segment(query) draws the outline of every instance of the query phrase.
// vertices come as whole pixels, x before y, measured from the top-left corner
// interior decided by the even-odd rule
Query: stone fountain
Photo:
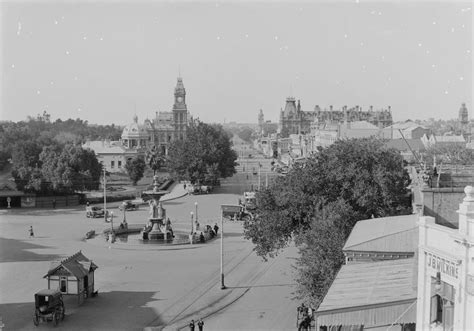
[[[154,189],[142,192],[142,197],[149,202],[150,208],[150,215],[148,223],[141,232],[141,236],[143,240],[158,240],[165,241],[173,239],[173,231],[171,227],[171,222],[166,217],[166,210],[162,206],[161,202],[159,202],[162,196],[170,192],[167,191],[159,190],[158,177],[154,175],[153,188]]]

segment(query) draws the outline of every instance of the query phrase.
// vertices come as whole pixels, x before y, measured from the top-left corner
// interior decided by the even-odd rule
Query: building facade
[[[315,113],[311,111],[305,111],[301,110],[300,100],[296,103],[295,98],[289,96],[286,100],[285,109],[280,111],[279,124],[278,131],[283,138],[287,137],[291,134],[305,134],[310,132],[311,123],[314,119]]]
[[[136,114],[133,118],[133,122],[124,127],[120,141],[89,141],[84,144],[82,148],[88,148],[94,151],[98,159],[105,167],[108,172],[123,172],[127,161],[138,155],[144,155],[146,150],[151,146],[156,145],[162,153],[166,155],[172,142],[181,139],[185,139],[188,125],[190,118],[186,103],[186,91],[181,77],[178,77],[176,86],[174,90],[174,103],[171,112],[155,112],[155,118],[151,120],[147,119],[141,125]]]
[[[471,185],[464,189],[465,196],[458,210],[459,224],[457,228],[449,227],[438,223],[434,217],[426,216],[420,217],[419,222],[418,282],[417,311],[417,330],[470,330],[474,329],[474,209],[474,189]]]

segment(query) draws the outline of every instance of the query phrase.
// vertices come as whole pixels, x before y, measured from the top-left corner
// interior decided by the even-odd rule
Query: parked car
[[[86,217],[89,218],[104,217],[104,209],[96,206],[87,206],[86,209]]]
[[[130,211],[137,210],[139,209],[139,205],[130,201],[123,201],[121,205],[120,204],[119,208],[122,212],[125,208],[126,211]]]
[[[38,327],[40,320],[45,321],[53,321],[54,325],[56,326],[60,320],[64,320],[65,314],[65,309],[61,292],[59,290],[45,289],[40,291],[35,294],[35,311],[33,319],[34,325]]]
[[[213,187],[209,185],[194,185],[192,193],[195,194],[208,194],[212,192]]]

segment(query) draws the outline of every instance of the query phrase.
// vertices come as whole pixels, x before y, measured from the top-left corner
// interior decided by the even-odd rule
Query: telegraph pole
[[[107,222],[107,217],[106,200],[106,169],[104,164],[103,173],[104,181],[103,185],[104,187],[104,218],[105,222]]]
[[[221,251],[220,264],[221,282],[221,290],[226,289],[226,287],[224,283],[224,271],[223,267],[224,253],[223,239],[224,235],[223,218],[223,211],[221,206],[221,240],[220,247]]]

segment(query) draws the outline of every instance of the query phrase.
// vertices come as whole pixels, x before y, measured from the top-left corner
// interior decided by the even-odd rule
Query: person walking
[[[199,319],[198,324],[197,322],[198,328],[199,331],[203,331],[204,321],[203,323],[202,319]]]
[[[29,236],[32,237],[34,237],[34,233],[33,228],[31,225],[29,231]]]
[[[217,236],[219,228],[216,222],[214,226],[214,231]]]
[[[52,202],[53,209],[57,208],[56,207],[56,199],[53,199]]]
[[[191,320],[190,325],[189,323],[189,327],[190,331],[194,331],[195,329],[195,324],[194,320]]]

